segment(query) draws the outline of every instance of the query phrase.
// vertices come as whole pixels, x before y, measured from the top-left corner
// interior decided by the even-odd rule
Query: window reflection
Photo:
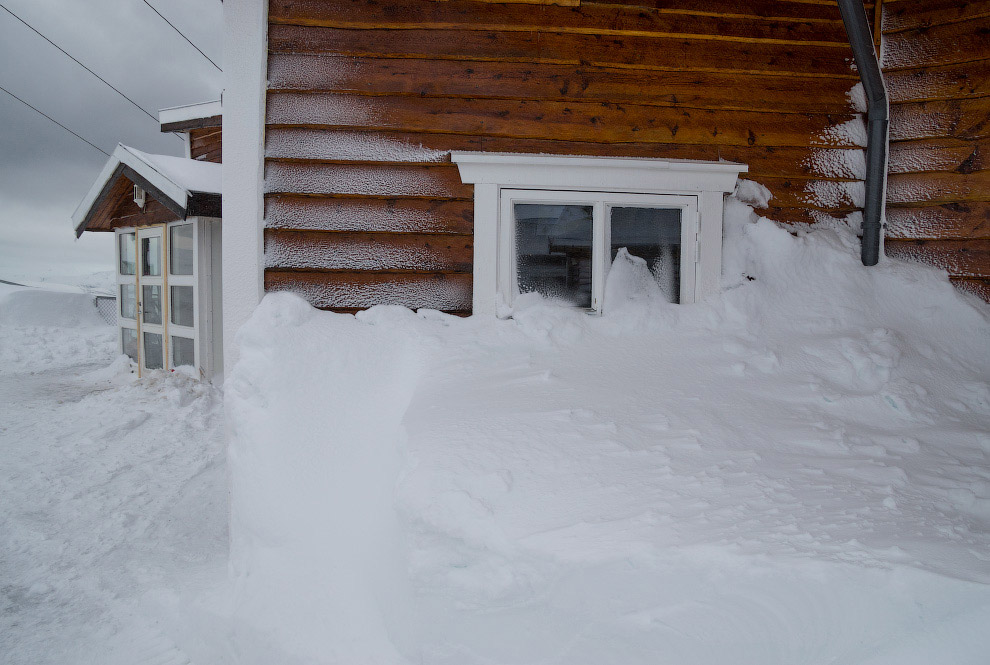
[[[611,211],[611,257],[613,261],[619,249],[625,247],[630,254],[644,259],[661,289],[670,302],[678,303],[680,299],[681,231],[681,211],[677,209],[634,207],[613,207]]]
[[[590,307],[592,303],[592,273],[593,207],[584,205],[534,204],[515,204],[517,267],[519,292],[537,292],[548,298],[558,299],[580,307]]]

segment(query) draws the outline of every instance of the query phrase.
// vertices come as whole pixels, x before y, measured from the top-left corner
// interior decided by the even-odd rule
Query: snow
[[[116,331],[98,318],[89,294],[0,285],[0,496],[0,661],[7,665],[162,663],[183,663],[181,651],[160,630],[156,615],[163,603],[149,601],[154,593],[177,594],[208,570],[208,579],[222,579],[226,552],[226,500],[219,393],[211,386],[180,375],[158,373],[138,383],[125,357],[115,357]]]
[[[886,259],[873,270],[859,264],[857,239],[844,224],[788,232],[733,198],[727,208],[724,293],[713,303],[671,306],[630,259],[621,259],[607,288],[611,304],[600,318],[531,297],[521,298],[511,320],[467,319],[381,306],[354,317],[317,311],[293,294],[269,294],[239,335],[241,361],[226,384],[232,487],[232,591],[208,613],[238,647],[238,662],[373,663],[984,663],[990,641],[978,627],[990,620],[990,383],[990,313],[985,305],[953,289],[941,271]]]
[[[191,159],[165,155],[147,153],[125,146],[121,146],[147,164],[174,184],[188,192],[221,193],[221,165],[217,163],[199,161]]]
[[[528,295],[505,321],[380,305],[356,316],[320,312],[292,293],[268,294],[238,335],[239,360],[223,389],[229,447],[226,467],[220,441],[220,394],[184,375],[157,373],[137,382],[115,350],[113,328],[78,324],[72,309],[33,289],[0,291],[0,461],[1,652],[9,663],[523,664],[983,664],[990,643],[990,352],[990,307],[952,287],[943,271],[889,259],[870,269],[858,262],[858,239],[844,223],[784,229],[733,196],[726,203],[723,294],[703,304],[671,305],[633,257],[623,254],[610,274],[606,312],[597,317]],[[66,318],[32,319],[27,314],[55,307]],[[743,184],[738,195],[758,203],[765,192]],[[53,351],[35,358],[27,351],[40,341]],[[230,479],[230,535],[228,552],[226,476]],[[26,292],[37,297],[35,304],[10,305]]]

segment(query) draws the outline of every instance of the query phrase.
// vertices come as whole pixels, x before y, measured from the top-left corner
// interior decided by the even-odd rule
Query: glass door
[[[137,283],[138,306],[137,311],[139,323],[139,365],[142,370],[164,369],[166,352],[164,313],[165,309],[164,245],[163,227],[148,227],[137,229],[138,278]]]

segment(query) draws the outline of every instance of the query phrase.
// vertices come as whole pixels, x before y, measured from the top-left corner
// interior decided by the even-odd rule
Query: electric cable
[[[23,19],[1,3],[0,8],[4,10],[61,52],[102,82],[145,114],[157,123],[159,122],[157,117],[149,112],[102,77],[70,54],[57,44],[28,23]]]
[[[194,43],[180,30],[147,0],[142,1],[150,8],[176,32],[214,66],[217,70],[221,72],[223,71],[220,66],[215,63],[211,58]]]
[[[27,102],[8,90],[0,86],[0,90],[6,93],[18,101],[27,106],[44,117],[60,127],[91,146],[108,157],[111,155],[80,135],[46,114],[39,109]]]

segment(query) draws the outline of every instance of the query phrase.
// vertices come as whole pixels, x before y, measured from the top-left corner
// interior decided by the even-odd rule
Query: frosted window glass
[[[162,324],[162,310],[161,287],[157,285],[142,285],[142,319],[144,323],[153,324]]]
[[[194,326],[194,306],[193,304],[194,294],[192,286],[170,286],[170,300],[169,305],[171,313],[171,321],[173,324],[190,327]]]
[[[136,296],[136,288],[134,284],[124,284],[120,286],[120,309],[121,317],[127,319],[136,320],[137,303]]]
[[[611,209],[611,258],[614,259],[619,249],[626,248],[630,254],[644,259],[661,289],[669,301],[675,303],[680,302],[681,226],[681,211],[677,209],[630,207],[616,207]]]
[[[193,260],[194,252],[193,248],[194,234],[193,224],[173,225],[170,229],[170,239],[169,246],[170,258],[169,267],[171,275],[193,275]]]
[[[138,362],[138,335],[136,329],[124,328],[121,331],[121,340],[122,352],[131,358],[134,362]]]
[[[172,336],[170,340],[172,356],[172,367],[177,367],[185,365],[191,366],[195,366],[195,343],[193,339],[181,337]]]
[[[124,275],[135,275],[136,269],[135,262],[136,258],[135,235],[134,233],[119,234],[118,240],[119,242],[119,274]]]
[[[518,288],[521,293],[534,292],[581,307],[590,307],[592,302],[592,273],[593,207],[582,205],[534,204],[515,204],[517,268]]]
[[[154,333],[143,332],[144,344],[144,366],[149,369],[163,369],[163,363],[162,335]]]

